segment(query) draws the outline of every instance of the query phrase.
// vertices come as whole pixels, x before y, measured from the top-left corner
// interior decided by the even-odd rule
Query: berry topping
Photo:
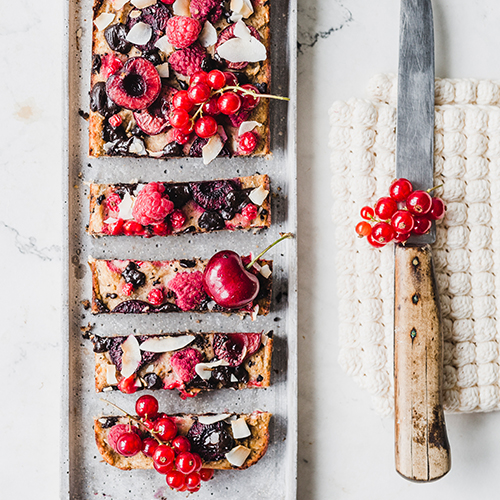
[[[196,467],[196,463],[193,454],[190,452],[181,452],[177,457],[175,461],[176,468],[181,472],[186,475],[194,472]]]
[[[187,90],[180,90],[174,95],[172,104],[175,109],[183,109],[188,112],[192,110],[194,106],[194,104],[189,97]]]
[[[196,121],[194,130],[197,135],[202,138],[208,138],[213,136],[217,133],[218,127],[217,121],[211,116],[203,116]]]
[[[172,470],[167,473],[166,477],[166,481],[169,486],[174,489],[178,489],[185,485],[185,475],[181,472],[176,470]]]
[[[241,106],[241,100],[239,96],[233,92],[229,91],[222,94],[219,98],[217,102],[219,108],[222,113],[228,115],[232,115],[238,112]]]
[[[161,79],[156,69],[152,63],[141,57],[128,59],[120,73],[112,75],[106,82],[106,90],[110,99],[120,106],[133,110],[141,110],[146,108],[152,104],[158,96],[161,90]]]
[[[216,181],[194,182],[189,184],[193,198],[198,205],[207,210],[217,210],[228,207],[226,198],[229,193],[238,189],[237,181],[217,180]]]
[[[171,229],[169,225],[163,222],[159,222],[159,223],[150,224],[154,235],[159,236],[166,236],[171,234],[172,233]]]
[[[136,263],[130,261],[129,263],[122,273],[122,277],[124,278],[126,283],[131,284],[134,288],[138,288],[144,285],[146,281],[146,275],[138,270]]]
[[[122,393],[127,394],[132,394],[136,392],[137,391],[137,387],[135,383],[136,382],[135,377],[135,375],[131,375],[130,377],[121,379],[118,385],[118,388]]]
[[[128,33],[128,29],[124,24],[118,23],[110,26],[105,30],[104,35],[109,47],[113,50],[124,54],[128,53],[132,46],[126,39]]]
[[[195,422],[188,432],[187,437],[192,444],[192,450],[198,454],[205,461],[214,461],[219,460],[225,457],[225,453],[229,452],[234,446],[234,440],[223,421],[220,421],[213,424],[204,425],[199,422]]]
[[[119,210],[119,206],[122,200],[121,200],[120,196],[116,193],[112,193],[106,198],[105,203],[106,209],[110,212],[118,212]]]
[[[177,209],[170,214],[170,219],[172,226],[173,229],[177,229],[177,230],[181,229],[184,225],[186,221],[186,217],[182,211],[183,210]]]
[[[97,82],[93,87],[90,93],[90,107],[91,111],[100,113],[102,116],[107,117],[115,114],[120,111],[120,107],[113,102],[108,96],[106,90],[106,86],[105,82]]]
[[[221,114],[220,110],[218,106],[218,97],[216,96],[212,96],[208,101],[203,104],[203,108],[202,109],[204,114],[212,116],[216,116]]]
[[[429,193],[425,191],[418,190],[413,192],[407,197],[406,202],[406,206],[409,211],[416,215],[424,215],[428,213],[431,209],[432,205],[432,199]]]
[[[370,206],[366,206],[362,208],[360,212],[361,217],[366,220],[372,220],[374,217],[375,213],[373,209],[374,208],[368,207]]]
[[[158,288],[154,288],[149,292],[148,297],[148,301],[152,304],[156,306],[160,305],[162,304],[164,299],[164,295],[162,290]]]
[[[223,11],[222,5],[224,1],[218,0],[191,0],[190,5],[190,12],[193,18],[203,22],[208,19],[212,24],[218,21],[222,15]]]
[[[243,217],[247,219],[250,222],[254,220],[257,216],[258,212],[258,210],[257,206],[252,203],[249,203],[243,208],[241,213]]]
[[[131,220],[128,220],[124,222],[123,227],[123,233],[126,235],[138,235],[143,233],[144,232],[144,228],[142,225],[135,221]]]
[[[162,88],[160,95],[151,106],[140,112],[134,112],[134,117],[139,128],[148,135],[157,135],[164,131],[170,125],[168,117],[170,110],[172,97],[175,91],[176,90],[166,84]]]
[[[413,186],[409,180],[402,178],[394,181],[391,185],[389,189],[390,196],[397,202],[404,202],[413,190]]]
[[[189,87],[188,91],[188,95],[192,102],[196,104],[201,104],[205,102],[209,99],[211,91],[209,86],[205,83],[197,83]]]
[[[201,30],[201,25],[199,21],[190,17],[180,16],[173,16],[168,20],[165,33],[170,44],[179,49],[187,48],[196,41]]]
[[[136,432],[131,431],[121,434],[116,443],[116,451],[123,456],[129,457],[138,454],[142,449],[142,440]]]
[[[203,288],[203,274],[199,271],[192,272],[183,272],[177,273],[175,277],[167,283],[167,287],[176,294],[176,304],[181,310],[186,311],[191,310],[197,306],[202,300],[205,295]]]
[[[188,112],[184,109],[180,108],[175,108],[170,115],[169,120],[172,126],[179,129],[184,127],[189,121],[191,117]]]
[[[131,425],[125,424],[117,424],[112,427],[109,431],[107,439],[108,443],[113,450],[117,451],[117,443],[119,438],[125,434],[133,432],[133,433],[137,433],[137,429]]]
[[[198,224],[200,228],[209,231],[221,230],[225,227],[225,223],[223,217],[217,212],[211,210],[207,210],[198,218]]]
[[[155,451],[158,446],[158,443],[154,438],[148,437],[142,441],[142,450],[143,454],[149,457],[152,457]]]
[[[199,486],[201,482],[200,475],[198,472],[194,471],[186,475],[185,480],[185,482],[189,491],[191,491],[195,489]]]
[[[384,244],[386,243],[381,243],[377,241],[374,239],[372,234],[371,234],[367,236],[367,240],[370,244],[371,245],[376,248],[381,248],[386,245]]]
[[[238,151],[243,155],[248,155],[252,153],[256,148],[258,143],[257,136],[254,132],[250,131],[241,135],[238,140]]]
[[[123,68],[123,62],[112,53],[103,56],[101,60],[101,71],[103,78],[108,79],[112,75],[116,73]]]
[[[201,69],[202,62],[206,56],[205,50],[197,42],[190,47],[173,52],[169,57],[168,61],[174,71],[185,76],[190,76]]]
[[[178,454],[182,452],[190,451],[191,448],[191,444],[189,440],[184,436],[178,436],[173,439],[173,440],[171,444],[176,454]]]
[[[211,70],[207,75],[206,79],[209,86],[214,90],[218,90],[222,88],[226,85],[227,79],[225,73],[219,70]]]
[[[260,102],[260,98],[246,93],[241,93],[242,105],[241,104],[242,109],[247,110],[251,110],[255,108]],[[247,91],[251,92],[255,94],[259,94],[259,90],[254,86],[249,84],[245,84],[240,87]]]
[[[202,481],[208,481],[212,479],[214,475],[214,470],[212,469],[208,469],[202,468],[200,471],[200,477]]]
[[[117,114],[113,115],[108,119],[108,122],[111,126],[116,128],[117,127],[121,125],[123,120],[122,119],[121,115]]]
[[[163,221],[174,209],[174,205],[167,197],[163,195],[165,188],[162,183],[151,182],[142,188],[135,201],[132,210],[132,214],[135,220],[144,225],[150,224]]]
[[[380,219],[385,220],[390,219],[397,210],[397,204],[392,198],[388,197],[381,197],[377,202],[375,206],[375,213]]]
[[[234,367],[239,365],[248,357],[258,350],[261,344],[261,336],[260,332],[255,334],[215,334],[213,344],[214,352],[218,359],[222,359],[228,362],[230,366]]]
[[[195,365],[202,361],[202,355],[198,350],[191,348],[187,348],[173,354],[170,361],[173,369],[178,378],[184,383],[191,381],[195,376]]]
[[[122,293],[126,296],[130,296],[132,293],[134,289],[134,285],[131,283],[125,283],[122,288]]]
[[[173,202],[176,209],[180,209],[191,200],[191,193],[188,184],[174,184],[164,183],[165,188],[164,195],[168,196],[169,199]]]
[[[167,417],[161,417],[155,421],[154,426],[154,430],[158,438],[159,438],[163,441],[169,441],[173,439],[177,434],[177,428],[173,420]]]

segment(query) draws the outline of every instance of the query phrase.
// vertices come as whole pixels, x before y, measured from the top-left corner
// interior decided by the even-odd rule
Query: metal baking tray
[[[81,327],[91,324],[93,333],[104,335],[169,332],[180,330],[228,332],[274,330],[275,340],[271,388],[264,390],[222,391],[202,394],[183,402],[176,391],[155,391],[161,410],[168,413],[187,412],[250,412],[257,409],[273,412],[268,453],[255,465],[244,471],[218,471],[214,480],[204,484],[192,498],[233,499],[243,494],[250,498],[291,499],[296,498],[297,411],[297,248],[295,239],[285,241],[270,251],[268,257],[274,260],[273,300],[271,314],[254,321],[214,314],[104,315],[93,316],[82,306],[82,301],[91,297],[91,279],[87,257],[153,260],[196,257],[207,258],[221,249],[232,249],[243,254],[260,250],[277,238],[280,232],[297,232],[296,139],[296,25],[297,15],[296,0],[271,4],[272,62],[272,93],[291,97],[291,102],[271,101],[272,158],[268,159],[220,158],[205,167],[199,158],[159,160],[152,159],[88,158],[88,128],[81,111],[87,111],[91,60],[92,0],[67,2],[67,60],[65,110],[67,117],[64,158],[68,173],[63,187],[65,194],[65,283],[63,384],[61,498],[79,500],[104,498],[117,500],[183,498],[186,494],[172,491],[167,487],[164,478],[155,471],[122,471],[103,462],[94,442],[92,419],[96,415],[117,413],[99,398],[104,397],[132,413],[137,395],[123,395],[117,391],[100,394],[94,392],[94,358],[90,341],[83,338]],[[88,182],[178,181],[226,178],[257,173],[270,174],[272,194],[272,227],[257,234],[250,232],[224,232],[149,239],[126,237],[93,239],[84,232],[88,219]]]

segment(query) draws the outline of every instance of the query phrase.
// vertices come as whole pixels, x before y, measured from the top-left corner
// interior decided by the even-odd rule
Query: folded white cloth
[[[446,217],[437,224],[437,239],[433,251],[443,319],[444,347],[444,402],[446,410],[456,412],[492,411],[500,408],[500,336],[498,318],[500,294],[500,81],[437,79],[436,84],[435,154],[435,185],[444,184],[436,192],[447,204]],[[330,110],[330,137],[333,202],[332,214],[336,229],[338,285],[340,305],[340,363],[343,369],[371,394],[375,409],[386,416],[393,412],[393,250],[390,245],[381,249],[372,248],[366,240],[357,237],[353,228],[361,220],[359,212],[364,205],[372,205],[379,197],[388,195],[388,188],[395,176],[396,78],[391,75],[377,75],[369,84],[370,100],[354,99],[334,102]]]

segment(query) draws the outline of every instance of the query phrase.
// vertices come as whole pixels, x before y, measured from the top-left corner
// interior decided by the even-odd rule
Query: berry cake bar
[[[209,232],[224,229],[258,229],[270,226],[271,220],[269,194],[269,179],[267,175],[257,175],[249,177],[242,177],[233,179],[183,183],[115,184],[117,185],[90,184],[90,217],[88,233],[94,236],[112,235],[165,236],[172,234]]]
[[[203,273],[208,261],[199,259],[162,261],[104,260],[88,258],[92,274],[92,313],[160,313],[190,311],[203,313],[208,312],[236,313],[242,316],[249,315],[266,315],[270,312],[272,277],[272,261],[260,258],[250,271],[257,276],[260,285],[257,297],[244,307],[237,309],[228,309],[220,306],[208,297],[203,286]],[[251,262],[250,256],[241,258],[245,265]]]
[[[183,414],[169,415],[176,425],[178,434],[182,436],[186,436],[190,443],[190,449],[201,457],[203,468],[224,470],[231,469],[245,469],[253,465],[265,455],[269,442],[269,423],[272,415],[267,412],[255,411],[250,414],[223,414],[217,415],[209,414],[203,415]],[[140,469],[153,469],[153,459],[142,452],[137,453],[133,456],[123,456],[115,450],[117,439],[125,430],[136,432],[141,438],[146,435],[144,431],[138,428],[130,417],[106,416],[94,419],[94,427],[96,444],[102,456],[107,463],[123,470]]]
[[[268,154],[270,145],[269,100],[258,96],[267,93],[270,82],[270,68],[269,1],[259,0],[94,0],[93,51],[90,98],[89,155],[95,157],[103,156],[202,157],[207,164],[216,156],[247,155],[260,156]]]
[[[269,387],[270,383],[272,348],[273,344],[272,333],[201,333],[193,334],[188,332],[175,335],[170,334],[104,337],[92,336],[95,355],[95,386],[97,392],[116,389],[126,393],[134,392],[139,389],[179,389],[182,399],[195,396],[198,392],[226,388],[236,389]]]

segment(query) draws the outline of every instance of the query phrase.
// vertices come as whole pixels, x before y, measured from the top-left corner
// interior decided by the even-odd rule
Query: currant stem
[[[241,93],[245,95],[249,95],[256,98],[264,97],[269,98],[281,100],[290,101],[290,98],[281,96],[277,96],[269,94],[264,94],[256,93],[252,91],[244,89],[238,85],[236,86],[226,86],[214,92],[214,94],[224,93],[227,90],[236,90]]]
[[[433,187],[427,190],[427,193],[430,193],[435,190],[443,186],[443,184],[440,184],[440,185]]]
[[[250,270],[257,261],[268,251],[277,244],[285,239],[290,238],[294,236],[292,233],[285,233],[277,240],[271,244],[266,248],[249,263],[245,268],[246,270]]]

